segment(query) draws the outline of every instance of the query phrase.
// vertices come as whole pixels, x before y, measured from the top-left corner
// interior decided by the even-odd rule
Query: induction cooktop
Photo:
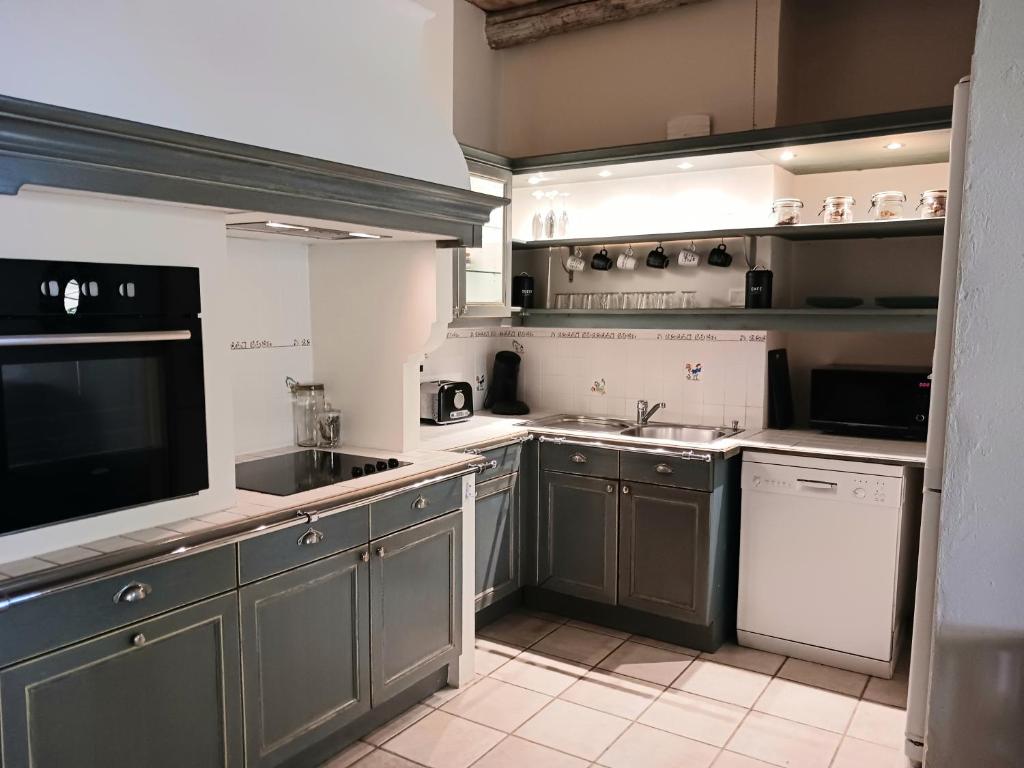
[[[382,459],[313,449],[309,449],[236,464],[236,488],[280,496],[285,496],[409,465],[394,458]]]

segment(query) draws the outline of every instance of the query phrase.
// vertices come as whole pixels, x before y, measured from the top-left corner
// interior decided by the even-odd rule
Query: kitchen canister
[[[871,204],[869,212],[873,219],[878,221],[902,218],[905,204],[907,199],[903,192],[894,190],[875,193],[871,198]]]
[[[758,266],[746,272],[745,283],[745,309],[770,309],[772,304],[772,287],[773,275],[772,270]]]
[[[853,211],[853,207],[855,203],[855,199],[849,195],[837,195],[824,198],[822,210],[818,214],[823,216],[824,223],[830,224],[845,223],[849,223],[854,220]]]
[[[511,305],[525,309],[531,309],[534,305],[534,278],[525,271],[517,275],[512,278],[511,299]]]
[[[917,207],[919,211],[920,218],[940,218],[945,216],[948,191],[945,189],[934,189],[921,192],[920,201]]]

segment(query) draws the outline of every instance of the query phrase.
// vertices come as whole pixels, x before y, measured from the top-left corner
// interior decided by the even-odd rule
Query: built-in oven
[[[192,494],[208,487],[208,473],[199,278],[195,268],[0,259],[0,534]]]

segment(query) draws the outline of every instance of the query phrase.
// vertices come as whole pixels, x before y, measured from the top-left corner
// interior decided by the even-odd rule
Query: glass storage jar
[[[869,212],[874,220],[889,220],[903,217],[906,195],[900,191],[884,191],[872,194]]]
[[[823,207],[819,214],[824,216],[824,222],[828,224],[845,223],[849,223],[853,221],[853,207],[855,203],[855,199],[851,196],[847,195],[827,196],[823,202]]]
[[[317,383],[300,383],[289,377],[285,380],[292,394],[293,421],[295,444],[301,447],[316,447],[318,443],[318,417],[325,409],[325,400],[324,385]]]
[[[922,192],[920,198],[920,202],[917,207],[920,212],[920,218],[940,218],[945,216],[948,191],[945,189],[934,189]]]
[[[801,200],[794,198],[781,198],[775,200],[772,205],[772,224],[778,226],[796,225],[800,223],[801,217],[801,211],[804,205]]]

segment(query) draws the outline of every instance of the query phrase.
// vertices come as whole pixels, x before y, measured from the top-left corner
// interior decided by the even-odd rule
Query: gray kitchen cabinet
[[[711,494],[675,488],[623,481],[620,495],[619,570],[618,603],[623,606],[679,620],[703,623],[707,619],[709,579],[709,525]]]
[[[461,650],[461,511],[457,511],[372,541],[370,545],[370,626],[372,669],[371,674],[372,704],[377,706],[426,674],[456,660]]]
[[[547,529],[541,533],[545,541],[544,554],[546,561],[541,565],[542,588],[608,604],[616,604],[618,516],[618,481],[550,471],[543,471],[540,517]]]
[[[152,618],[13,666],[0,673],[0,709],[2,713],[3,761],[8,767],[59,768],[181,768],[185,766],[241,768],[243,761],[240,695],[237,596],[232,593]]]
[[[476,491],[475,520],[475,608],[479,610],[515,592],[520,587],[520,529],[518,473],[477,484]]]
[[[246,765],[250,768],[262,768],[279,764],[370,710],[369,567],[365,545],[246,586],[240,592],[241,641],[246,735]]]

